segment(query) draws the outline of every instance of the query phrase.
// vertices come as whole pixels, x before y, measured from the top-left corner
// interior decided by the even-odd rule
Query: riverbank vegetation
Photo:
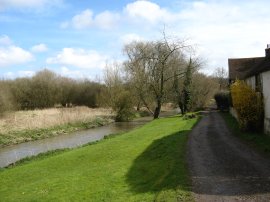
[[[86,129],[95,127],[107,124],[113,121],[113,117],[114,115],[110,109],[98,108],[93,109],[86,107],[74,107],[72,108],[54,108],[38,110],[19,111],[11,112],[6,114],[0,118],[0,146],[19,143],[27,141],[35,140],[71,132],[82,129]]]
[[[68,201],[72,200],[81,201],[170,201],[192,201],[190,181],[185,160],[185,153],[188,134],[194,125],[198,121],[198,117],[189,119],[184,119],[176,115],[175,117],[163,118],[153,121],[139,128],[124,134],[103,140],[95,144],[49,156],[45,158],[37,159],[15,167],[4,169],[0,172],[1,183],[0,186],[0,196],[3,201],[52,201],[57,200]]]

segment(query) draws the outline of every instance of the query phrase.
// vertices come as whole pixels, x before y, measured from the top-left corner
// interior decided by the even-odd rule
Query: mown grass
[[[262,133],[256,132],[244,132],[239,129],[239,126],[237,121],[230,113],[226,112],[220,114],[222,115],[222,116],[226,122],[229,127],[230,128],[231,128],[235,135],[251,146],[258,151],[262,153],[270,156],[270,136],[266,135],[261,132]]]
[[[193,200],[190,193],[191,189],[187,166],[185,160],[185,150],[188,133],[198,120],[198,117],[196,118],[185,120],[179,117],[171,117],[153,121],[141,127],[130,132],[115,136],[115,137],[103,140],[97,143],[76,149],[53,154],[46,157],[38,158],[27,163],[0,171],[0,197],[2,201],[115,201],[119,202],[124,201],[189,201]]]

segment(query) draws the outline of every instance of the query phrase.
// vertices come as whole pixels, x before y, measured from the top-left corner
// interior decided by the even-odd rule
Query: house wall
[[[251,76],[253,77],[246,78],[245,80],[248,85],[254,90],[255,90],[256,86],[256,81],[255,76]]]
[[[264,98],[265,112],[264,129],[265,133],[270,134],[270,71],[266,71],[268,72],[264,72],[261,74],[262,78],[262,86]]]

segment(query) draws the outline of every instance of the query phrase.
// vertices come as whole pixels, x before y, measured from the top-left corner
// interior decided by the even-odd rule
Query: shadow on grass
[[[187,166],[185,162],[185,151],[186,147],[187,135],[189,131],[186,130],[172,134],[163,138],[155,140],[146,150],[135,159],[132,166],[126,176],[126,179],[131,188],[131,191],[137,193],[154,192],[158,192],[162,190],[174,189],[179,188],[185,191],[190,191],[191,189],[190,182],[188,177],[188,173]]]

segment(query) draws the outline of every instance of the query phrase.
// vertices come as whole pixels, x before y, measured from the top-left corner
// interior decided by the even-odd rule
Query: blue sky
[[[243,0],[237,1],[223,0],[219,1],[209,0],[194,1],[176,0],[134,1],[128,0],[118,1],[114,0],[108,1],[101,0],[97,1],[59,0],[0,0],[0,78],[13,78],[32,75],[36,72],[45,68],[50,69],[62,75],[75,78],[90,78],[101,77],[104,66],[114,61],[123,61],[122,47],[133,40],[154,40],[160,38],[163,27],[165,24],[167,34],[185,40],[196,47],[196,54],[204,59],[206,63],[201,71],[211,74],[216,67],[227,67],[227,58],[242,57],[264,56],[264,50],[270,42],[270,17],[269,13],[270,1],[266,0]]]

